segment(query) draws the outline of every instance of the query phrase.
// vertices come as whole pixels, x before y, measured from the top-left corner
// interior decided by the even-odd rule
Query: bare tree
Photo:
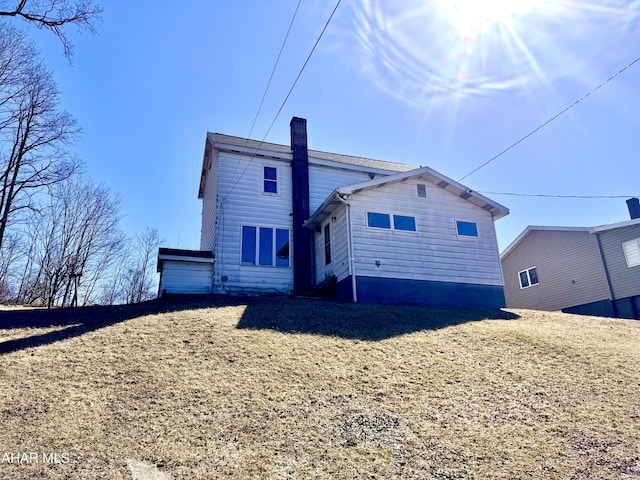
[[[54,186],[50,203],[45,209],[33,213],[32,244],[31,253],[35,267],[29,268],[23,300],[42,303],[48,307],[93,303],[96,284],[113,263],[124,241],[124,237],[119,228],[120,212],[120,202],[106,187],[94,184],[82,176]]]
[[[34,195],[66,179],[78,168],[78,162],[68,154],[67,147],[79,135],[79,129],[74,119],[67,113],[58,111],[58,91],[50,73],[42,65],[33,47],[21,32],[9,26],[0,24],[0,248],[8,227],[18,212],[34,208]]]
[[[133,264],[128,268],[126,287],[125,291],[126,297],[126,303],[137,303],[155,297],[154,285],[155,273],[154,269],[155,265],[154,260],[158,247],[162,243],[157,230],[147,227],[144,232],[136,237],[134,241],[134,253],[131,259]]]
[[[81,30],[94,31],[94,21],[100,16],[102,9],[91,0],[0,0],[0,17],[9,17],[20,18],[34,25],[38,28],[43,28],[51,31],[60,41],[63,47],[65,56],[70,59],[72,52],[72,45],[66,34],[66,27],[74,26]]]

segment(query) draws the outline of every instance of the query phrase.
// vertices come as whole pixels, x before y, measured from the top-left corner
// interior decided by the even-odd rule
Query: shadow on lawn
[[[270,329],[287,333],[305,333],[371,341],[377,341],[424,330],[434,330],[470,322],[490,319],[501,320],[514,320],[520,318],[518,315],[498,309],[470,309],[434,308],[407,306],[372,305],[334,302],[321,300],[295,299],[287,299],[265,303],[249,303],[236,328],[241,329]]]
[[[28,348],[36,347],[75,337],[115,324],[142,316],[212,307],[232,304],[228,298],[221,298],[213,296],[180,296],[169,299],[154,300],[131,305],[103,306],[94,306],[73,308],[37,309],[21,309],[0,311],[0,330],[21,329],[34,329],[34,334],[26,337],[4,341],[0,341],[0,355]],[[51,332],[38,334],[37,329],[50,327],[67,327]]]

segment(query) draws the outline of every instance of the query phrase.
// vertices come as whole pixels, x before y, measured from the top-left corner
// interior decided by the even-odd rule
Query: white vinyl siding
[[[429,199],[419,201],[416,193],[419,180],[410,179],[404,182],[388,184],[379,188],[364,190],[351,196],[353,236],[354,241],[355,271],[358,276],[364,276],[492,285],[502,286],[503,282],[493,221],[490,213],[439,187],[431,187]],[[415,217],[416,231],[401,235],[395,230],[367,227],[367,214],[369,212],[399,212],[403,215]],[[479,235],[473,242],[459,241],[455,224],[455,218],[465,218],[476,223]]]
[[[335,275],[339,281],[347,277],[349,272],[346,215],[346,206],[339,206],[322,224],[319,231],[314,231],[315,274],[314,283],[318,284],[333,275]],[[331,245],[331,263],[325,264],[324,226],[330,225]]]
[[[159,288],[159,292],[187,294],[207,294],[212,292],[213,264],[196,262],[164,260],[163,265],[162,276]]]
[[[310,211],[312,215],[332,191],[333,192],[337,187],[370,180],[368,173],[360,171],[349,170],[334,168],[326,166],[310,164],[309,169]]]
[[[215,254],[216,260],[215,285],[216,291],[236,293],[247,292],[274,292],[289,293],[293,286],[293,274],[291,268],[268,268],[257,265],[243,265],[241,259],[242,226],[254,226],[288,230],[292,229],[291,176],[289,162],[272,162],[266,163],[260,159],[252,159],[248,156],[221,152],[219,164],[219,202],[224,202],[218,207],[219,235]],[[272,164],[277,165],[278,174],[278,195],[262,195],[263,167]],[[289,253],[292,260],[292,247]]]
[[[217,150],[212,150],[209,156],[206,174],[207,178],[203,194],[202,205],[202,222],[201,227],[200,250],[213,251],[214,247],[216,231],[218,185],[217,179],[218,173],[218,154]]]

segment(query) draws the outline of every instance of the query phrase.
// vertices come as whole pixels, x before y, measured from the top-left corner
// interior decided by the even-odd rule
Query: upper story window
[[[418,197],[425,198],[427,197],[426,189],[426,185],[424,184],[417,184],[417,191]]]
[[[627,265],[629,268],[640,265],[640,239],[636,239],[629,241],[622,244],[623,249]]]
[[[278,181],[277,168],[270,166],[263,166],[263,193],[270,194],[278,194]]]
[[[373,228],[377,228],[404,231],[416,231],[416,224],[415,217],[411,216],[392,214],[372,212],[367,212],[367,226]]]
[[[520,286],[522,289],[539,284],[536,267],[532,267],[532,268],[525,270],[519,272],[518,274],[520,283]]]
[[[479,237],[478,236],[477,224],[473,222],[457,221],[456,222],[457,236]]]

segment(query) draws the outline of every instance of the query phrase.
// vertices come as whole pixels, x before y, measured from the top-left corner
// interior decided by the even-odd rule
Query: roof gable
[[[529,236],[529,234],[535,231],[554,231],[577,232],[583,232],[590,233],[590,228],[586,227],[574,227],[552,226],[528,226],[502,253],[500,256],[501,260],[505,258],[520,244]]]
[[[495,221],[509,214],[509,210],[505,207],[439,173],[428,167],[421,167],[407,171],[394,174],[336,188],[325,200],[305,224],[310,228],[323,221],[339,205],[345,202],[346,197],[368,189],[382,188],[386,185],[405,181],[409,179],[423,179],[461,198],[490,213]]]
[[[640,219],[634,219],[625,221],[593,227],[579,227],[557,226],[529,226],[504,250],[500,256],[501,260],[505,258],[533,231],[563,231],[574,232],[579,231],[594,234],[619,228],[623,228],[640,224]]]

